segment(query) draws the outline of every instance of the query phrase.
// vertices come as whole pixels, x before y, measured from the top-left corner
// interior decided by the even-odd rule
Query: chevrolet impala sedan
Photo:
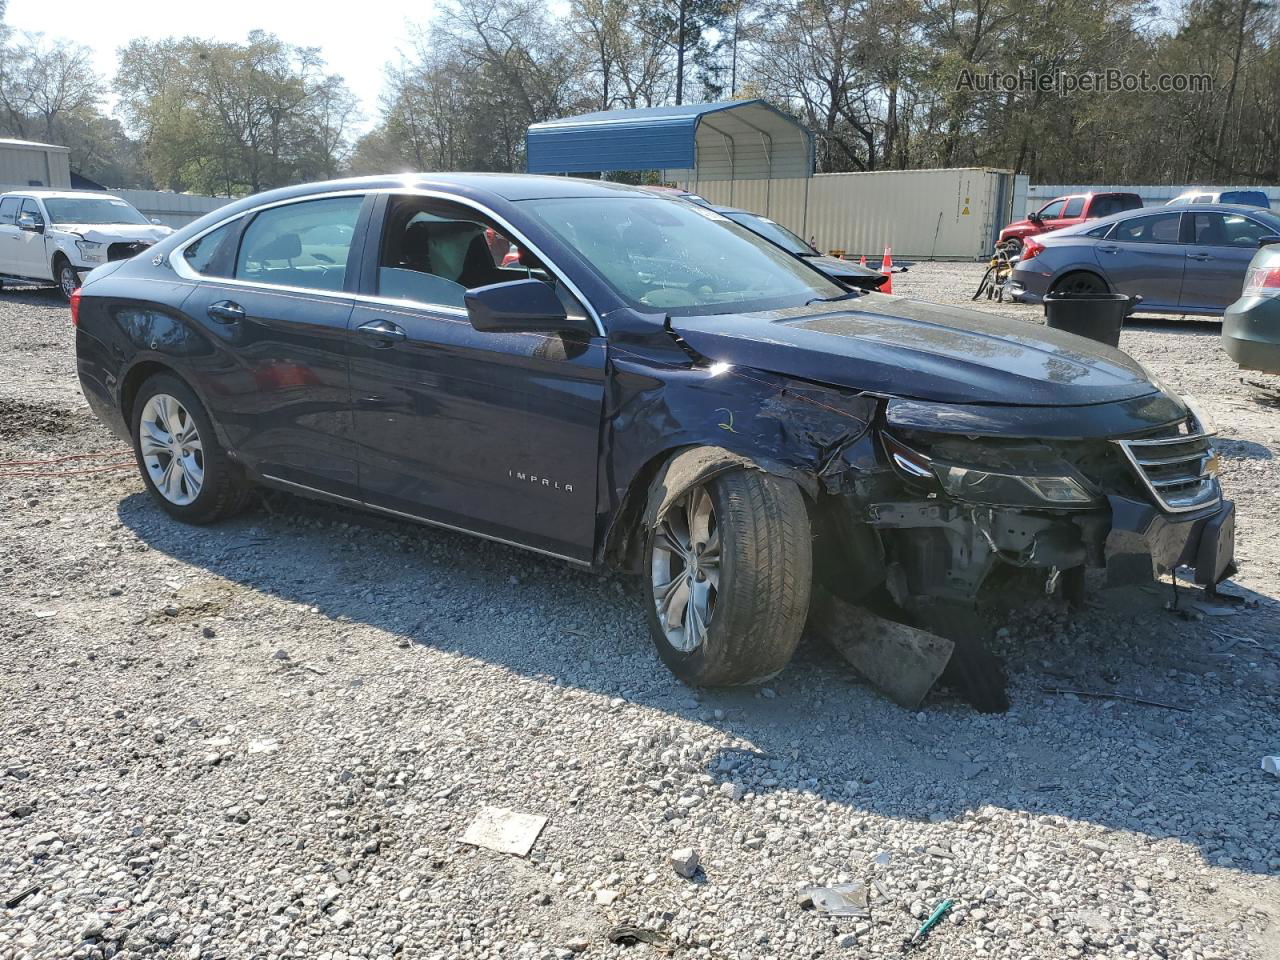
[[[1233,505],[1221,495],[1206,419],[1120,351],[1033,324],[846,288],[716,212],[620,185],[555,177],[425,174],[345,180],[281,189],[230,204],[157,243],[146,255],[96,268],[72,300],[80,381],[94,412],[133,446],[142,480],[160,508],[182,521],[203,524],[234,514],[258,484],[496,540],[597,570],[629,570],[644,577],[648,625],[661,659],[690,684],[757,683],[784,668],[802,634],[814,590],[921,624],[947,623],[950,612],[1018,579],[1080,599],[1086,568],[1106,568],[1113,582],[1189,566],[1208,587],[1232,571]]]

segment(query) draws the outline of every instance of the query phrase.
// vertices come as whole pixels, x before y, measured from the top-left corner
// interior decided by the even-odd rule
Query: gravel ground
[[[590,575],[511,549],[273,494],[247,515],[215,528],[181,528],[150,503],[131,469],[98,469],[129,457],[79,399],[67,312],[50,293],[5,290],[0,296],[0,628],[4,657],[0,758],[0,959],[60,957],[303,958],[890,957],[940,900],[955,904],[915,953],[922,957],[1280,958],[1280,780],[1259,770],[1262,755],[1280,753],[1280,511],[1274,510],[1280,416],[1241,386],[1207,322],[1149,321],[1126,330],[1122,345],[1180,389],[1199,395],[1222,424],[1225,482],[1240,511],[1238,591],[1255,603],[1235,615],[1186,621],[1164,610],[1172,586],[1106,593],[1079,617],[1046,605],[1012,618],[1002,632],[1014,707],[1004,716],[983,716],[942,692],[915,714],[890,705],[813,644],[768,689],[713,692],[685,689],[664,671],[646,638],[637,583]],[[549,818],[528,859],[462,844],[465,828],[489,804]],[[898,293],[965,303],[981,267],[923,264],[896,279]],[[869,916],[838,918],[800,908],[800,887],[850,881],[869,885]],[[670,864],[677,848],[693,848],[701,867],[686,880]],[[1163,707],[1050,692],[1058,688],[1145,698]],[[654,943],[610,944],[619,924],[641,928]],[[89,454],[95,457],[32,467],[14,462]],[[980,305],[1033,321],[1036,308]]]

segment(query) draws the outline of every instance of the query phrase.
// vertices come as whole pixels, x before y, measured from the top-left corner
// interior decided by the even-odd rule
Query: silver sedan
[[[1038,304],[1048,292],[1108,292],[1142,296],[1142,311],[1198,315],[1220,315],[1240,294],[1248,264],[1260,245],[1280,241],[1280,217],[1270,210],[1225,204],[1195,204],[1141,208],[1029,238],[1011,276],[1010,290],[1015,300]]]

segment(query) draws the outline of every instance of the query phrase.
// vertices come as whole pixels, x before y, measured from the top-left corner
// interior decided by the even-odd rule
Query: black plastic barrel
[[[1068,332],[1116,347],[1119,343],[1121,329],[1125,318],[1141,301],[1141,297],[1107,293],[1062,293],[1050,293],[1043,298],[1047,326]]]

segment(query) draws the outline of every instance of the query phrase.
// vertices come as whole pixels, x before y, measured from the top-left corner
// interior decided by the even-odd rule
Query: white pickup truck
[[[169,227],[150,221],[124,199],[100,192],[31,190],[0,194],[0,286],[4,281],[54,283],[68,300],[80,284],[82,275],[106,262],[132,257],[174,231]]]

